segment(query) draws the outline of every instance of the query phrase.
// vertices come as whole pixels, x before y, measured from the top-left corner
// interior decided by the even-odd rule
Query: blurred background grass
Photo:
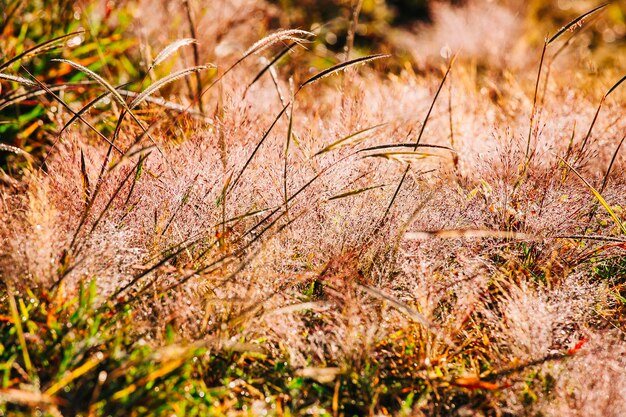
[[[146,76],[145,50],[138,30],[142,25],[142,3],[128,0],[102,1],[1,0],[0,60],[4,61],[38,44],[73,31],[84,30],[83,34],[66,42],[72,47],[60,47],[30,59],[16,62],[3,72],[26,77],[26,71],[48,85],[66,83],[60,92],[66,102],[75,104],[77,109],[95,97],[97,91],[80,84],[88,81],[82,73],[74,73],[69,66],[50,62],[51,58],[61,57],[76,62],[102,74],[115,86],[129,82],[140,83]],[[393,53],[398,70],[414,64],[414,58],[395,42],[399,33],[406,31],[418,32],[432,21],[432,8],[444,3],[463,8],[469,0],[452,0],[440,2],[425,0],[268,0],[268,4],[278,11],[268,18],[265,27],[269,31],[279,28],[300,28],[315,31],[318,35],[312,48],[321,57],[345,51],[349,30],[354,21],[354,13],[358,10],[358,23],[355,27],[354,51],[358,54]],[[0,142],[22,149],[38,159],[45,155],[59,126],[57,105],[45,105],[38,87],[25,87],[3,79],[0,83]],[[587,70],[593,71],[602,66],[623,67],[621,55],[626,39],[626,1],[620,0],[612,3],[595,23],[587,28],[578,41],[583,57],[593,55],[593,60],[587,59]],[[597,4],[591,1],[533,1],[504,0],[492,3],[512,8],[524,23],[526,43],[539,49],[545,35]],[[3,150],[0,154],[0,168],[17,172],[23,159]],[[193,35],[186,24],[185,7],[180,7],[180,16],[172,16],[172,25],[180,26],[186,36]],[[207,5],[193,0],[187,3],[196,22],[201,20]],[[97,128],[107,130],[107,120],[100,120]],[[220,7],[219,2],[213,2],[210,7]],[[213,57],[200,56],[200,61]],[[61,78],[71,73],[71,78]],[[315,59],[311,53],[307,59]]]

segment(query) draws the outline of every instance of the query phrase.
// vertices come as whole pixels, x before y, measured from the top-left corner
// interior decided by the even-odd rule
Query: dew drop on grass
[[[98,382],[101,384],[105,382],[107,378],[108,375],[106,371],[101,371],[98,375]]]
[[[452,54],[452,50],[451,49],[448,45],[444,45],[440,50],[440,56],[445,59],[449,59],[450,58]]]
[[[78,46],[83,42],[83,38],[82,35],[78,35],[71,38],[67,41],[66,45],[71,48]]]

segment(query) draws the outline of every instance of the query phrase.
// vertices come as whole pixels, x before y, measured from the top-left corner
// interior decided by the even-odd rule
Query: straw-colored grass
[[[589,50],[586,36],[617,13],[616,5],[590,5],[574,12],[543,41],[525,3],[470,1],[464,6],[434,5],[432,24],[389,29],[386,37],[365,43],[370,20],[367,1],[345,6],[342,25],[276,29],[291,11],[272,3],[238,0],[209,7],[191,0],[177,8],[166,2],[127,2],[117,10],[99,11],[97,4],[81,3],[66,23],[69,35],[34,39],[14,51],[17,24],[35,25],[30,4],[11,13],[14,25],[2,25],[7,52],[0,64],[2,133],[0,187],[0,415],[241,415],[624,416],[626,292],[624,168],[623,72],[619,59],[590,73],[578,60],[600,58],[603,49]],[[512,23],[506,30],[519,36],[491,39],[466,51],[450,48]],[[332,53],[328,32],[346,26],[345,51]],[[460,35],[443,30],[462,22],[482,26]],[[83,45],[66,45],[79,34]],[[406,49],[419,44],[425,54]],[[77,18],[86,31],[75,32]],[[57,10],[45,0],[40,7]]]

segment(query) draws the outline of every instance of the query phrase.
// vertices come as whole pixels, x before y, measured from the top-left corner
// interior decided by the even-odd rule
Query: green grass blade
[[[583,182],[598,201],[602,205],[618,227],[619,227],[622,233],[626,235],[626,228],[606,201],[600,193],[570,164],[564,159],[560,158],[579,179]]]

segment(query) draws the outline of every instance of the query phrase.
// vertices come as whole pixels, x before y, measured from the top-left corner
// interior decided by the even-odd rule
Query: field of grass
[[[626,157],[626,85],[626,7],[621,3],[464,0],[459,2],[332,0],[285,1],[1,0],[0,25],[0,416],[153,416],[258,415],[537,416],[626,416]]]

